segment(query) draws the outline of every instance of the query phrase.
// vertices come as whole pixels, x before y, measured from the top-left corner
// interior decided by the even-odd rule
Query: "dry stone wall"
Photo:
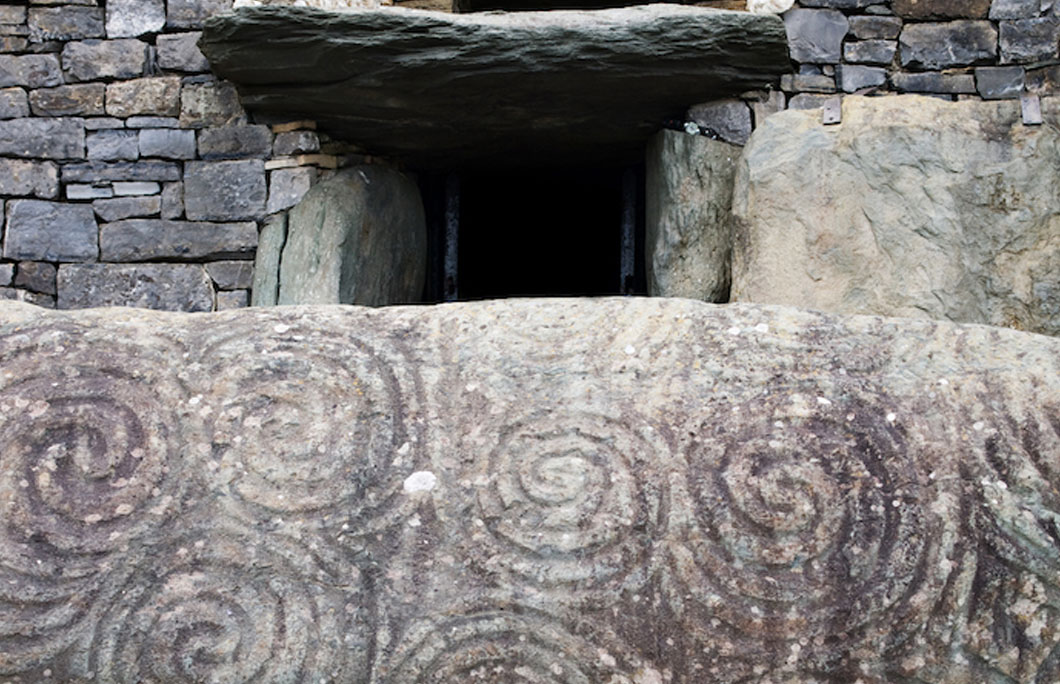
[[[4,216],[0,251],[0,296],[58,308],[122,305],[200,311],[247,306],[260,222],[268,215],[293,206],[320,175],[339,165],[340,158],[312,122],[251,122],[240,104],[234,87],[214,77],[197,45],[203,20],[231,7],[231,0],[35,0],[28,4],[0,4],[0,207]]]

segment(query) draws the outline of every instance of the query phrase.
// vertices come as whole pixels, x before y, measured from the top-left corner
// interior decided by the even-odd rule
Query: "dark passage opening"
[[[641,169],[614,167],[552,168],[479,170],[460,172],[455,195],[452,175],[448,179],[448,202],[441,198],[427,204],[429,222],[434,228],[432,279],[443,277],[428,293],[428,299],[444,299],[454,283],[447,281],[455,265],[457,300],[529,296],[590,296],[646,293],[641,255],[643,251],[643,186]],[[446,231],[449,237],[456,235],[455,263],[445,272]],[[443,190],[444,182],[434,179],[435,194]],[[629,244],[631,233],[636,242]],[[624,254],[627,273],[623,272]],[[455,216],[456,231],[451,228]]]

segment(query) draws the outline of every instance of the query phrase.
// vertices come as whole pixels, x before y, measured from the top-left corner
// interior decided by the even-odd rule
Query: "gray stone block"
[[[159,196],[135,196],[109,199],[101,199],[93,202],[92,206],[99,219],[105,222],[112,222],[130,218],[159,216],[163,199]]]
[[[781,89],[785,92],[807,92],[832,93],[836,91],[836,85],[834,76],[825,75],[820,73],[809,73],[807,74],[798,73],[794,74],[785,74],[781,79]]]
[[[18,157],[53,159],[85,159],[85,133],[82,121],[76,118],[31,118],[29,119],[14,119],[0,121],[0,154]]]
[[[986,18],[990,9],[991,0],[892,0],[893,13],[901,17],[915,19],[977,19]]]
[[[834,95],[822,94],[803,93],[794,95],[788,100],[788,109],[795,110],[802,110],[817,109],[823,107],[824,103],[834,98]]]
[[[0,287],[0,299],[12,300],[31,304],[35,306],[54,309],[55,307],[55,297],[48,295],[32,292],[25,290],[6,287]]]
[[[0,24],[9,25],[14,25],[25,24],[27,19],[27,9],[25,6],[13,5],[0,5]]]
[[[973,74],[948,74],[937,72],[897,72],[890,75],[890,79],[894,88],[900,92],[917,93],[976,94],[975,80]]]
[[[276,135],[273,145],[273,155],[280,156],[316,152],[320,150],[320,144],[319,137],[315,131],[299,131],[282,132]]]
[[[874,67],[850,64],[837,65],[837,77],[841,88],[844,92],[851,93],[867,88],[884,85],[887,81],[887,69],[880,67]]]
[[[892,63],[897,51],[897,42],[892,40],[865,40],[846,43],[843,48],[844,60],[848,62],[881,65],[888,65]]]
[[[1001,60],[1002,64],[1021,64],[1054,61],[1060,57],[1060,16],[1048,16],[1043,18],[1006,21],[1000,21],[1000,40]]]
[[[151,77],[111,83],[106,88],[106,111],[111,117],[131,117],[145,115],[172,117],[180,113],[180,96],[181,84],[180,77],[175,76]]]
[[[205,57],[198,48],[197,44],[202,32],[187,32],[167,35],[159,35],[156,40],[159,67],[166,69],[188,72],[204,72],[209,71],[209,64]]]
[[[169,0],[167,10],[167,26],[173,28],[201,28],[203,21],[213,15],[229,11],[233,4],[233,0]]]
[[[123,128],[125,124],[122,120],[110,117],[95,117],[84,119],[84,123],[85,129],[91,131],[95,130],[118,129]]]
[[[66,186],[66,198],[70,200],[92,200],[102,198],[109,198],[114,196],[114,192],[111,186],[106,184],[100,185],[75,184]]]
[[[187,217],[192,220],[228,220],[257,219],[264,215],[266,200],[266,181],[263,161],[258,160],[240,160],[242,161],[190,162],[185,163],[184,184],[184,204]]]
[[[0,158],[0,195],[13,196],[33,196],[43,199],[50,199],[58,196],[59,180],[58,166],[54,162],[8,159]]]
[[[278,300],[279,274],[281,255],[287,236],[287,213],[282,213],[270,217],[265,223],[260,233],[255,258],[251,296],[251,306],[275,306]]]
[[[110,78],[115,79],[127,79],[142,76],[145,72],[148,44],[135,39],[121,39],[119,40],[90,40],[66,43],[62,51],[62,68],[67,80],[73,82],[91,81]],[[59,83],[51,83],[47,85],[56,85]]]
[[[242,107],[235,86],[227,82],[208,82],[204,83],[187,84],[182,88],[181,97],[180,123],[183,127],[196,128],[226,126],[246,123],[246,114]]]
[[[769,116],[785,109],[787,103],[785,94],[780,91],[771,91],[768,98],[764,101],[752,103],[752,107],[754,120],[754,125],[757,127]]]
[[[686,118],[705,128],[720,140],[733,144],[744,145],[752,132],[751,112],[747,104],[741,100],[735,99],[728,99],[695,105],[688,110]]]
[[[90,133],[86,136],[87,155],[88,159],[110,161],[126,160],[133,161],[139,157],[139,152],[137,132],[125,130],[104,130]]]
[[[14,263],[0,263],[0,287],[5,287],[10,285],[13,279],[14,271]]]
[[[60,6],[56,7],[34,7],[29,9],[28,16],[29,37],[32,42],[79,40],[93,38],[100,38],[104,36],[103,9],[96,7]]]
[[[20,118],[29,116],[30,110],[26,93],[22,88],[16,87],[0,89],[0,119]]]
[[[272,170],[269,175],[269,194],[266,209],[266,213],[270,214],[290,208],[298,203],[316,180],[318,172],[315,167],[295,167],[295,168]]]
[[[880,39],[892,40],[897,38],[902,28],[903,23],[900,18],[891,16],[849,16],[850,32],[854,37],[861,40]]]
[[[841,12],[835,10],[793,9],[784,14],[784,21],[787,32],[791,57],[794,61],[808,63],[838,63],[842,57],[842,42],[849,30],[849,22]]]
[[[1004,99],[1019,98],[1024,89],[1025,71],[1023,67],[1017,66],[1009,67],[980,67],[975,69],[975,78],[977,91],[985,99]]]
[[[124,162],[107,162],[97,161],[64,165],[62,169],[62,182],[67,183],[90,183],[108,181],[173,181],[181,179],[180,164],[155,160],[143,160],[134,163]]]
[[[183,182],[168,182],[163,185],[161,197],[162,204],[161,211],[161,217],[167,219],[174,219],[182,217],[184,213],[183,198]]]
[[[139,36],[146,33],[154,33],[159,31],[165,26],[166,20],[165,0],[107,0],[106,7],[106,33],[109,38]]]
[[[247,290],[252,286],[254,262],[242,260],[240,261],[218,261],[207,263],[206,268],[218,290]]]
[[[104,224],[100,228],[100,260],[111,262],[121,262],[163,260],[184,260],[252,258],[257,243],[258,231],[255,222],[219,223],[177,221],[154,219],[130,219]]]
[[[51,261],[78,261],[95,260],[98,256],[98,228],[90,205],[60,203],[37,200],[12,200],[7,203],[6,214],[6,231],[4,245],[4,257],[9,259]]]
[[[220,291],[216,293],[216,311],[224,311],[247,307],[248,305],[248,294],[247,290],[236,290],[234,291]]]
[[[113,186],[115,194],[121,196],[135,196],[156,195],[161,192],[161,187],[158,182],[142,181],[127,181],[125,182],[114,182]]]
[[[162,128],[163,129],[140,129],[139,134],[139,148],[141,157],[155,157],[169,159],[194,159],[196,155],[196,147],[195,132],[191,130],[186,130]]]
[[[80,84],[60,86],[52,88],[34,90],[29,95],[29,104],[34,115],[51,117],[74,116],[96,116],[105,114],[104,104],[105,88],[104,84]]]
[[[1039,0],[993,0],[990,7],[989,14],[989,18],[994,20],[1034,18],[1038,16],[1041,9],[1044,4]]]
[[[179,119],[175,117],[155,116],[132,116],[125,120],[125,125],[129,128],[133,129],[148,128],[180,128],[180,124]]]
[[[271,156],[273,136],[267,125],[236,125],[213,128],[202,128],[198,134],[198,155],[205,160],[241,158],[265,158]]]
[[[24,86],[30,88],[39,88],[56,86],[63,83],[63,77],[59,61],[55,55],[48,54],[14,55],[0,54],[0,87],[17,86]]]
[[[177,264],[64,264],[59,267],[57,280],[58,309],[76,309],[94,307],[126,306],[162,310],[193,311],[212,311],[215,294],[202,265]]]
[[[1036,93],[1042,96],[1051,96],[1060,95],[1060,65],[1053,65],[1035,69],[1031,69],[1027,71],[1025,81],[1028,91]]]
[[[922,69],[941,69],[946,67],[975,65],[994,60],[997,55],[998,33],[989,21],[966,21],[962,20],[942,23],[928,23],[907,25],[899,38],[901,66]]]
[[[23,288],[38,293],[52,295],[56,295],[56,266],[50,263],[33,261],[23,261],[18,264],[17,271],[14,281],[13,286]]]

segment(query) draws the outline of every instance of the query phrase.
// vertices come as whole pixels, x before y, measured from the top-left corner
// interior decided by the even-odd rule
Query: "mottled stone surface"
[[[787,111],[771,117],[755,131],[740,162],[734,194],[733,300],[796,305],[838,312],[930,317],[1007,326],[1054,335],[1060,334],[1060,109],[1057,98],[1041,100],[1047,126],[1023,126],[1018,101],[948,103],[934,98],[898,96],[885,98],[845,98],[842,126],[822,128],[819,113]]]
[[[511,164],[514,152],[555,163],[558,158],[640,157],[645,140],[660,128],[663,121],[695,103],[734,95],[769,84],[789,68],[784,28],[777,16],[660,4],[607,10],[453,14],[415,10],[360,10],[330,11],[301,7],[248,7],[207,20],[200,45],[214,72],[238,85],[243,103],[250,111],[316,120],[336,137],[366,146],[369,152],[403,157],[418,164],[446,166],[487,162]]]
[[[712,306],[680,299],[509,300],[415,308],[295,307],[194,316],[118,310],[56,314],[15,303],[0,303],[0,504],[5,512],[0,529],[0,672],[32,681],[172,682],[547,682],[568,684],[889,682],[1057,682],[1060,584],[1056,522],[1060,514],[1060,340],[1002,329],[926,321],[834,316],[778,307]]]

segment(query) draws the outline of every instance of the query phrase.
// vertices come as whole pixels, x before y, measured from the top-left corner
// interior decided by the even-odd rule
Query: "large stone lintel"
[[[246,8],[208,20],[201,45],[215,72],[238,85],[243,103],[253,111],[317,119],[338,136],[364,145],[371,152],[405,158],[417,165],[457,166],[465,163],[508,161],[515,154],[550,158],[638,156],[644,141],[670,116],[680,116],[688,105],[764,86],[789,67],[784,25],[777,17],[673,5],[650,5],[629,8],[587,11],[456,14],[397,9],[337,11],[284,7]]]

